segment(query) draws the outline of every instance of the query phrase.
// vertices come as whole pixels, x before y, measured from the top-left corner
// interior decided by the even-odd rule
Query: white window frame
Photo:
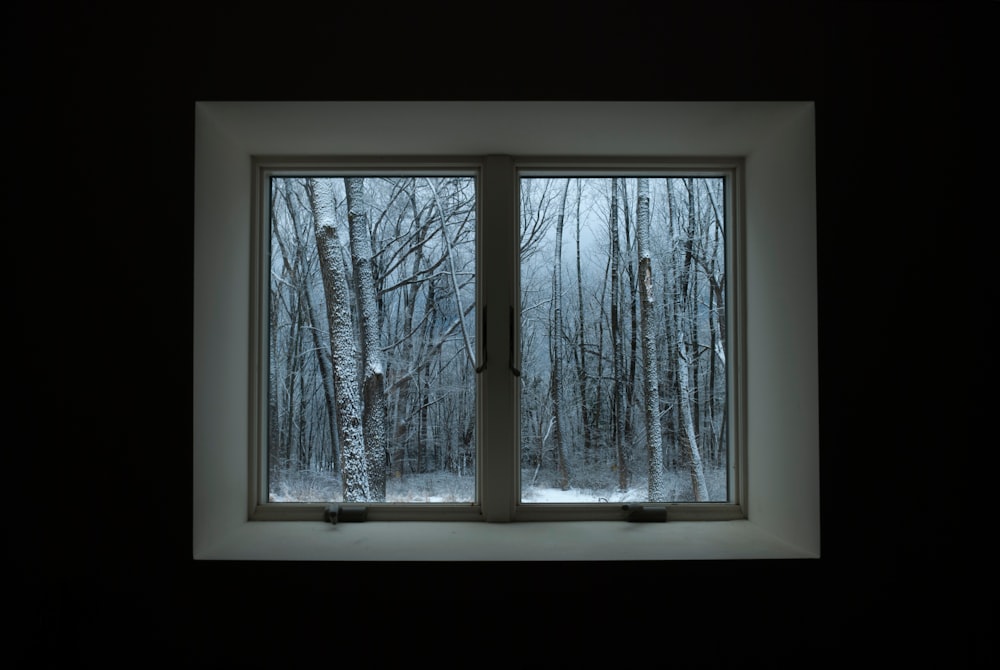
[[[193,555],[199,559],[343,560],[600,560],[698,558],[783,558],[819,556],[819,511],[814,119],[812,102],[657,103],[529,102],[383,102],[277,103],[201,102],[196,104],[194,360],[194,492]],[[525,524],[513,504],[492,502],[483,511],[490,520],[515,523],[483,523],[469,519],[325,524],[321,520],[267,521],[254,519],[257,477],[249,463],[248,445],[256,444],[253,403],[256,361],[247,328],[254,329],[256,295],[248,283],[252,252],[250,179],[256,155],[481,155],[500,162],[501,156],[620,157],[643,160],[663,156],[697,156],[699,161],[738,158],[745,170],[746,318],[746,462],[737,518],[638,524],[556,520],[559,514]],[[515,397],[513,381],[506,400],[492,395],[480,405],[507,417],[516,414],[503,405]],[[512,286],[506,279],[487,289],[486,303]],[[486,448],[484,471],[500,472],[490,458],[511,458]],[[489,324],[489,342],[504,341],[504,326]],[[512,234],[515,227],[487,226],[485,236]],[[513,198],[498,185],[491,192],[516,208]],[[484,486],[510,486],[508,476],[483,481]],[[517,436],[514,425],[499,430]]]
[[[661,508],[670,521],[708,521],[746,519],[746,485],[745,392],[743,374],[745,314],[743,309],[745,283],[743,275],[743,159],[739,157],[679,158],[567,157],[516,157],[511,160],[517,181],[524,176],[637,177],[723,177],[726,181],[724,200],[726,243],[727,388],[728,435],[727,446],[727,500],[701,503],[689,502],[651,503],[650,508]],[[617,520],[627,519],[630,507],[612,504],[571,504],[520,502],[520,469],[515,467],[516,479],[512,484],[513,509],[506,520],[526,521]],[[519,278],[516,265],[512,262],[490,268],[492,276],[502,277],[505,284],[512,285],[513,306],[519,311],[520,290]],[[515,393],[515,419],[518,423],[520,395]],[[519,441],[520,434],[507,438]],[[514,343],[514,349],[519,350],[519,341]]]
[[[380,157],[255,156],[251,158],[253,206],[251,224],[251,335],[250,354],[256,362],[250,366],[251,411],[250,476],[253,485],[248,488],[250,519],[256,521],[275,520],[323,521],[326,515],[327,503],[268,503],[269,494],[266,435],[268,396],[266,372],[268,368],[268,287],[269,248],[271,179],[275,177],[372,176],[380,175],[461,176],[471,177],[481,184],[485,160],[481,157]],[[365,503],[365,518],[372,521],[485,521],[479,499],[470,503]],[[477,435],[483,435],[483,408],[481,400],[484,374],[476,374],[477,391]],[[476,254],[481,257],[483,208],[477,193],[477,209]],[[484,305],[484,299],[477,258],[477,306]],[[477,448],[477,492],[481,490],[482,450]],[[476,360],[482,360],[484,353],[481,337],[476,336]],[[477,331],[481,323],[481,310],[477,309]]]
[[[693,159],[528,157],[494,156],[485,157],[252,157],[253,188],[251,276],[251,358],[251,433],[249,506],[251,520],[325,520],[326,503],[270,503],[267,476],[268,339],[268,283],[271,179],[275,177],[405,175],[439,176],[462,175],[477,179],[477,276],[490,281],[477,281],[477,361],[485,361],[484,370],[476,376],[477,457],[476,498],[472,503],[365,503],[367,521],[411,520],[509,522],[513,521],[626,520],[634,506],[608,503],[580,503],[522,502],[519,461],[520,392],[511,368],[521,366],[509,356],[520,349],[519,334],[512,333],[510,315],[520,313],[518,253],[519,188],[521,176],[567,177],[653,176],[723,177],[727,183],[725,191],[728,317],[727,396],[729,419],[727,500],[701,503],[677,502],[655,504],[671,520],[730,520],[746,518],[743,476],[746,454],[743,422],[745,399],[742,383],[743,336],[742,223],[742,158]],[[486,326],[491,331],[486,341],[478,330]]]

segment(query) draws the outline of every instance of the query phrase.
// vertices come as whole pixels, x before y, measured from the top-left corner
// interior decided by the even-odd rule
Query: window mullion
[[[479,243],[481,304],[488,309],[486,323],[487,367],[480,377],[479,404],[481,457],[480,461],[481,501],[485,520],[491,522],[508,522],[513,520],[518,490],[518,434],[517,425],[518,405],[517,380],[512,370],[514,361],[509,358],[514,351],[509,320],[519,314],[517,299],[519,292],[517,264],[518,237],[516,173],[513,160],[510,156],[487,156],[484,163],[481,203],[482,210]]]

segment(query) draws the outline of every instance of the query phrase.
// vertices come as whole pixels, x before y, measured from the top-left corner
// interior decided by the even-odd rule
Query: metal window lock
[[[660,505],[630,505],[626,504],[621,508],[628,512],[626,521],[633,522],[667,522],[667,513],[666,506]]]
[[[339,522],[362,522],[366,520],[367,516],[367,507],[363,505],[342,505],[338,503],[331,503],[326,508],[323,519],[327,522],[335,525]]]

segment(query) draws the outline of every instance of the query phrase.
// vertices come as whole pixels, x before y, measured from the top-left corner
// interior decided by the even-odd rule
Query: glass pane
[[[724,178],[658,177],[645,178],[527,177],[521,179],[520,261],[521,305],[521,501],[526,503],[727,501],[726,275]]]
[[[471,502],[475,501],[476,439],[475,428],[476,190],[474,177],[410,176],[275,177],[271,182],[268,422],[268,485],[270,502]]]

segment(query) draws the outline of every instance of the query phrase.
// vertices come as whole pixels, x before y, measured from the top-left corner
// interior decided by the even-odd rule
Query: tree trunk
[[[625,413],[625,385],[624,380],[625,370],[621,329],[620,304],[620,251],[618,221],[618,178],[612,178],[610,216],[611,290],[610,324],[612,344],[614,378],[612,382],[613,389],[611,414],[613,422],[612,433],[619,488],[622,492],[628,489],[629,478],[628,467],[624,451]]]
[[[625,252],[624,257],[628,259],[624,270],[628,280],[623,289],[627,288],[629,297],[629,346],[626,358],[628,370],[626,383],[624,385],[625,394],[624,407],[624,427],[623,440],[627,461],[631,462],[634,457],[633,451],[635,431],[633,409],[635,405],[636,371],[638,344],[638,290],[632,256],[628,251],[632,244],[631,235],[632,225],[625,178],[619,180],[622,193],[621,209],[623,216],[623,232],[625,239]]]
[[[636,234],[639,279],[644,387],[644,403],[646,430],[646,448],[648,460],[648,494],[650,502],[666,500],[666,490],[663,465],[662,438],[659,413],[659,391],[654,320],[655,305],[654,300],[652,261],[649,246],[649,205],[648,178],[638,178]]]
[[[339,471],[339,438],[336,426],[335,389],[328,363],[328,346],[320,341],[319,332],[315,326],[317,322],[316,311],[311,298],[310,289],[306,280],[299,276],[303,273],[298,269],[306,267],[306,261],[302,258],[306,246],[300,238],[300,222],[298,214],[299,210],[293,204],[287,188],[283,188],[282,193],[286,210],[291,220],[294,234],[295,264],[290,263],[288,250],[280,235],[275,235],[282,255],[283,266],[296,285],[300,285],[302,297],[306,304],[307,320],[306,326],[311,333],[324,395],[327,423],[331,441],[331,454],[334,473]]]
[[[678,340],[677,355],[679,398],[683,435],[682,444],[686,444],[686,458],[689,467],[695,501],[708,501],[708,495],[696,429],[696,402],[691,398],[696,392],[690,381],[690,361],[688,353],[689,348],[697,344],[696,314],[697,308],[697,297],[694,291],[694,271],[695,207],[693,199],[693,180],[689,177],[685,182],[688,194],[688,224],[684,234],[684,260],[682,266],[682,279],[679,283],[679,297],[684,303],[678,313],[683,314],[688,323],[676,323]],[[686,332],[688,341],[684,341]]]
[[[553,316],[551,342],[550,391],[553,408],[553,417],[552,436],[557,468],[558,484],[563,491],[569,489],[569,479],[563,435],[563,424],[561,396],[562,376],[562,283],[561,279],[562,269],[561,259],[562,253],[562,242],[566,202],[570,180],[566,179],[560,210],[556,220],[556,230],[555,253],[552,284],[552,294]]]
[[[363,427],[371,501],[385,501],[386,473],[388,457],[386,424],[387,416],[383,361],[381,347],[380,319],[377,304],[372,259],[372,247],[363,188],[364,178],[344,178],[346,193],[352,262],[355,278],[355,288],[359,308],[362,351]]]
[[[581,263],[581,248],[580,239],[581,219],[580,214],[581,192],[579,177],[577,183],[576,216],[576,264],[577,286],[578,318],[577,328],[578,334],[578,345],[577,377],[579,392],[583,438],[583,446],[584,462],[588,464],[592,456],[591,431],[589,406],[587,396],[587,361],[585,345],[585,310],[583,298],[583,283]]]
[[[694,425],[693,415],[691,410],[690,389],[687,357],[682,346],[678,351],[677,363],[680,393],[680,402],[684,435],[682,439],[682,444],[686,444],[686,453],[695,501],[700,502],[709,500],[703,466]]]
[[[327,306],[338,414],[338,432],[340,436],[344,500],[350,502],[368,502],[371,497],[363,429],[361,401],[358,390],[356,350],[345,261],[337,232],[328,180],[309,178],[306,183],[307,196],[311,208]]]

